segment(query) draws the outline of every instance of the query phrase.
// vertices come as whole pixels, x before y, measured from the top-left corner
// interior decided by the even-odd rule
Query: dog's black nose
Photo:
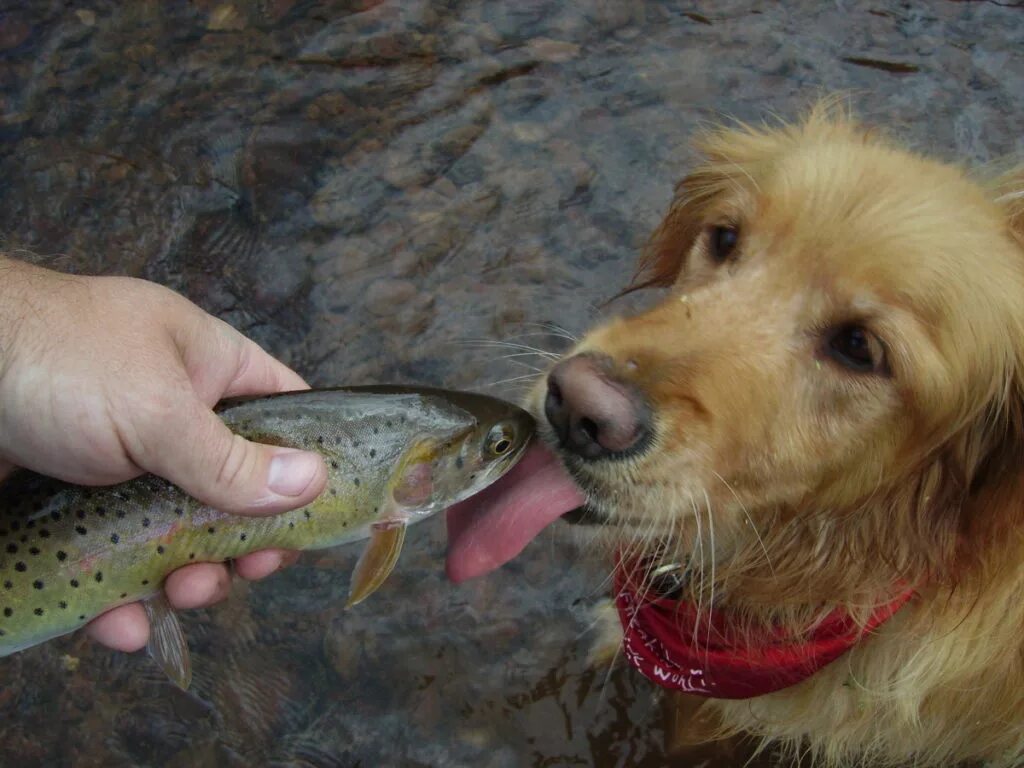
[[[650,431],[650,412],[639,392],[632,385],[612,379],[605,370],[609,367],[599,358],[585,353],[560,361],[548,375],[548,391],[545,402],[545,414],[564,448],[585,459],[614,458],[626,455],[644,441]]]

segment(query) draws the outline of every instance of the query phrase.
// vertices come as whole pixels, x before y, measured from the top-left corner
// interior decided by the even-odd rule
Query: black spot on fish
[[[9,554],[16,554],[18,550],[18,545],[12,542],[7,545],[6,550]]]
[[[376,455],[376,449],[370,449],[369,454],[371,458],[374,458]]]
[[[79,615],[79,617],[78,617],[80,621],[84,621],[86,617],[84,616],[86,615]]]
[[[59,601],[58,606],[62,609],[66,609],[67,607],[67,602],[65,601]]]
[[[56,554],[57,559],[62,562],[66,559],[67,555],[65,551],[59,550]]]
[[[5,580],[3,585],[5,589],[9,590],[13,588],[13,583],[9,580]]]
[[[101,517],[104,517],[106,514],[106,510],[105,508],[101,506],[97,506],[95,509],[96,514]]]
[[[311,512],[308,510],[304,510],[304,515],[307,520],[311,518]]]
[[[379,435],[379,428],[376,426],[374,426],[373,429],[373,434],[377,435],[378,433]]]
[[[183,508],[179,506],[175,508],[175,514],[180,517],[183,516],[184,512]]]
[[[15,570],[19,572],[26,572],[27,568],[24,562],[19,561],[15,565]]]
[[[143,517],[142,523],[143,527],[149,527],[151,522],[149,518],[145,517],[144,519]]]
[[[194,552],[189,554],[189,558],[190,560],[194,560],[195,558],[195,554]]]
[[[75,527],[75,529],[78,534],[83,535],[83,536],[87,534],[87,528],[84,526],[79,525]]]
[[[323,436],[319,436],[315,439],[319,445],[323,445],[324,441],[324,440]]]
[[[337,496],[337,489],[333,488],[331,488],[330,491],[330,495],[333,496]]]
[[[35,580],[33,583],[33,587],[38,590],[42,590],[44,587],[44,582],[41,580]]]
[[[33,529],[35,526],[35,520],[28,520],[26,523],[25,528],[28,530]]]
[[[245,533],[241,533],[240,535],[240,539],[241,541],[245,541],[247,539],[247,535]]]
[[[76,511],[76,515],[79,519],[83,519],[87,516],[85,510],[81,509]]]
[[[162,545],[158,545],[156,550],[158,554],[164,554],[165,550],[163,546]]]
[[[339,465],[337,461],[333,460],[330,461],[332,468],[337,469],[339,468]]]
[[[208,530],[208,534],[214,534],[215,532],[215,528],[213,527],[209,527]]]
[[[36,616],[40,616],[44,615],[44,611],[42,608],[38,607],[34,609],[34,613]]]
[[[373,511],[374,511],[375,514],[379,512],[379,506],[375,506]]]
[[[120,596],[121,599],[125,599],[127,597],[127,593],[126,592],[122,592]]]
[[[393,426],[391,421],[389,420],[385,422],[385,426],[389,429],[393,428],[391,427]]]
[[[13,613],[12,609],[8,607],[5,607],[3,612],[5,617],[11,617]]]
[[[147,579],[143,579],[141,582],[142,585],[145,586],[149,584],[149,580]]]
[[[26,535],[22,535],[18,540],[22,543],[26,543],[28,540],[28,536]]]
[[[110,535],[110,540],[113,544],[117,544],[119,541],[119,536],[116,532]]]
[[[69,583],[72,588],[78,588],[79,586],[79,581],[76,579],[71,579]]]
[[[464,466],[464,461],[461,455],[458,455],[455,460],[455,464],[456,468],[460,469]]]
[[[289,527],[290,529],[294,529],[295,524],[294,521],[290,521],[289,523]]]
[[[37,547],[32,546],[29,550],[30,554],[35,555],[41,554],[40,553],[40,549]]]
[[[103,576],[102,571],[97,571],[94,578],[97,583],[101,583],[103,579]]]
[[[122,519],[124,519],[126,515],[125,511],[121,510],[117,510],[116,513],[117,518]]]
[[[56,522],[60,520],[61,516],[61,515],[60,511],[56,511],[51,512],[50,515],[51,519]]]
[[[354,478],[353,482],[356,487],[359,487],[361,482],[359,478]]]
[[[4,630],[0,629],[0,636],[4,636],[6,633],[5,634]]]
[[[45,528],[41,528],[38,533],[39,533],[40,538],[49,538],[51,534],[49,530]]]

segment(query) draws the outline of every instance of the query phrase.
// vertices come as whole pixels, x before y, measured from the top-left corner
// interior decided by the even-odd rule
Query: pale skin
[[[266,515],[301,507],[320,495],[326,482],[326,469],[319,455],[249,442],[231,433],[210,409],[221,398],[309,388],[301,377],[238,332],[167,288],[132,278],[71,276],[35,267],[0,255],[0,479],[16,465],[82,485],[112,484],[148,472],[167,478],[206,504],[237,514]],[[225,598],[232,576],[225,564],[199,563],[181,568],[169,575],[163,587],[172,606],[183,609],[205,606]],[[87,632],[96,640],[116,650],[133,651],[146,646],[150,628],[141,604],[117,607],[90,623]],[[297,553],[264,549],[233,561],[234,572],[245,579],[262,579],[294,561]]]

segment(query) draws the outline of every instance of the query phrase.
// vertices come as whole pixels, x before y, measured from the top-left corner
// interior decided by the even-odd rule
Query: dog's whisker
[[[533,346],[519,343],[500,340],[486,339],[470,339],[459,342],[459,346],[482,348],[498,348],[511,349],[529,352],[542,356],[554,359],[561,357],[556,353]]]
[[[747,509],[732,485],[725,480],[718,472],[712,470],[712,473],[732,494],[736,502],[739,506],[756,537],[758,542],[765,557],[766,562],[773,578],[777,580],[777,577],[767,549],[757,527]]]
[[[708,493],[704,490],[704,495],[706,506],[709,531],[710,556],[711,564],[710,591],[708,609],[709,617],[707,635],[705,646],[705,653],[706,657],[709,652],[712,623],[710,619],[713,614],[714,608],[714,601],[716,585],[716,576],[717,544],[715,540],[714,517]]]
[[[534,381],[538,379],[541,374],[537,373],[526,374],[499,380],[481,385],[484,387],[495,387],[507,384],[525,381]]]

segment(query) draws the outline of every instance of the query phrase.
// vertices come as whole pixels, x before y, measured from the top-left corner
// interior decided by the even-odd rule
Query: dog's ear
[[[676,185],[674,198],[666,216],[652,234],[645,246],[632,279],[624,294],[651,287],[669,287],[674,283],[680,272],[703,227],[703,213],[721,185],[723,180],[709,167],[700,169],[689,175]]]
[[[1024,518],[1024,295],[1015,309],[1019,315],[1008,324],[1009,362],[999,397],[968,431],[963,456],[971,470],[967,480],[961,558],[979,558],[994,545],[1002,548],[1017,541]],[[1003,206],[1009,234],[1018,249],[1020,268],[1024,271],[1024,165],[1000,178],[995,199]],[[1013,567],[1020,567],[1016,560],[1018,548],[1013,548]]]

